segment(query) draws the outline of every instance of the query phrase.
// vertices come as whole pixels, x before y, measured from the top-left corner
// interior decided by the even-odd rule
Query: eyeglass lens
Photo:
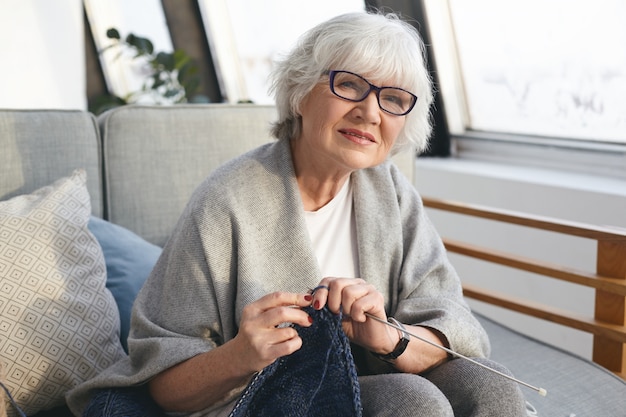
[[[409,112],[412,108],[416,100],[415,96],[407,91],[394,87],[384,87],[380,88],[373,85],[359,75],[344,71],[334,71],[331,75],[331,89],[334,94],[342,98],[352,101],[358,102],[364,100],[369,94],[372,89],[377,90],[378,103],[381,109],[390,113],[397,115],[403,115]]]

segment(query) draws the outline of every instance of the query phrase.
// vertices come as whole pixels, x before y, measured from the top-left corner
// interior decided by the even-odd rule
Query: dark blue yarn
[[[26,415],[17,404],[9,390],[2,382],[0,382],[0,386],[4,391],[10,403],[14,408],[17,414],[22,417],[26,417]]]
[[[303,340],[302,348],[288,356],[280,358],[258,374],[247,387],[229,417],[271,417],[284,416],[293,417],[362,416],[359,384],[349,341],[341,326],[341,315],[335,315],[326,309],[318,310],[311,308],[304,308],[313,317],[313,324],[309,327],[294,326]]]

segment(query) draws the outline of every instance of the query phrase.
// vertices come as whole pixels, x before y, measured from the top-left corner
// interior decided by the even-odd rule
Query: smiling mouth
[[[374,138],[369,135],[368,136],[362,135],[352,131],[341,130],[340,133],[345,134],[343,135],[351,136],[360,140],[363,141],[375,142]]]

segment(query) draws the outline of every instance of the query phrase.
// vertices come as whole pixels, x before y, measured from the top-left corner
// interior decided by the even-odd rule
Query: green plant
[[[130,33],[123,39],[116,28],[109,28],[106,33],[107,38],[114,42],[100,51],[100,55],[110,49],[114,48],[119,50],[116,60],[124,53],[130,53],[133,60],[139,60],[144,63],[146,75],[145,79],[140,90],[132,92],[123,97],[112,94],[106,94],[96,98],[89,106],[92,113],[99,114],[111,108],[140,101],[156,104],[171,104],[189,102],[208,102],[208,98],[197,93],[200,86],[197,66],[191,57],[185,52],[179,49],[172,52],[155,52],[153,44],[149,39]]]

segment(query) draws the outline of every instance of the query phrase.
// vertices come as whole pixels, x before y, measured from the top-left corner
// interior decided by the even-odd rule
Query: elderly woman
[[[498,368],[486,358],[489,348],[487,336],[463,300],[460,282],[413,186],[388,158],[409,143],[424,150],[430,131],[431,84],[423,59],[423,45],[416,30],[393,14],[353,13],[334,18],[308,31],[289,55],[276,65],[272,80],[280,118],[272,130],[278,140],[235,159],[212,173],[195,192],[154,270],[134,305],[130,362],[116,365],[107,377],[112,385],[146,383],[155,402],[166,411],[226,416],[251,378],[270,364],[301,349],[303,340],[289,323],[306,328],[314,321],[304,306],[343,314],[342,328],[354,348],[364,415],[427,416],[524,416],[524,402],[518,386],[466,361],[451,358],[443,351],[371,318],[401,324],[412,333]]]

